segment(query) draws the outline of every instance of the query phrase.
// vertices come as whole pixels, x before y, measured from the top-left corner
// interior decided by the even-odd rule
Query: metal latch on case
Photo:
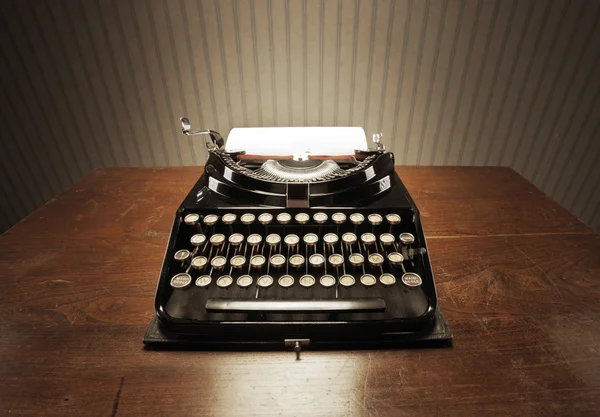
[[[296,360],[300,360],[300,354],[303,346],[308,346],[310,343],[310,339],[286,339],[285,338],[284,343],[286,347],[293,347],[293,349],[296,353]]]

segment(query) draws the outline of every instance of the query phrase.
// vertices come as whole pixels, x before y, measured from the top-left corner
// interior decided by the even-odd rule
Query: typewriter
[[[363,129],[354,127],[290,128],[236,128],[231,131],[226,142],[219,133],[211,130],[192,132],[187,118],[181,118],[183,134],[204,136],[208,154],[203,174],[184,199],[175,216],[156,292],[155,304],[156,316],[143,339],[146,344],[272,344],[291,347],[298,353],[303,347],[342,343],[369,345],[383,343],[445,342],[451,339],[451,332],[438,307],[434,280],[419,211],[394,169],[394,155],[386,151],[380,134],[373,135],[373,145],[369,150]]]

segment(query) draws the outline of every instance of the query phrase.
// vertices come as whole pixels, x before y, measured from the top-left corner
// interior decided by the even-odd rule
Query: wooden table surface
[[[441,305],[454,333],[453,348],[433,349],[341,351],[306,351],[298,363],[291,352],[185,352],[144,350],[141,338],[152,316],[156,283],[175,210],[201,173],[200,167],[152,169],[144,168],[98,170],[0,236],[0,413],[11,415],[233,415],[341,415],[422,415],[600,415],[600,237],[509,168],[399,167],[398,171],[421,211]]]

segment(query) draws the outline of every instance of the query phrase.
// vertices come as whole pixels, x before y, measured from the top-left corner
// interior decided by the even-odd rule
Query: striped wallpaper
[[[202,165],[206,155],[201,142],[181,137],[178,116],[187,115],[195,127],[212,128],[225,135],[235,126],[359,125],[369,133],[383,131],[386,145],[394,150],[399,164],[440,165],[509,165],[596,230],[600,230],[600,2],[592,0],[290,0],[120,0],[6,1],[0,2],[1,59],[0,166],[0,232],[6,229],[98,166]]]

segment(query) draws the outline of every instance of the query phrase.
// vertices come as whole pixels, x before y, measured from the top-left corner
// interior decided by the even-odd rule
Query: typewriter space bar
[[[364,298],[362,299],[304,299],[284,300],[252,299],[208,299],[205,306],[207,311],[212,312],[264,312],[297,313],[350,312],[381,312],[386,310],[386,304],[383,298]]]

